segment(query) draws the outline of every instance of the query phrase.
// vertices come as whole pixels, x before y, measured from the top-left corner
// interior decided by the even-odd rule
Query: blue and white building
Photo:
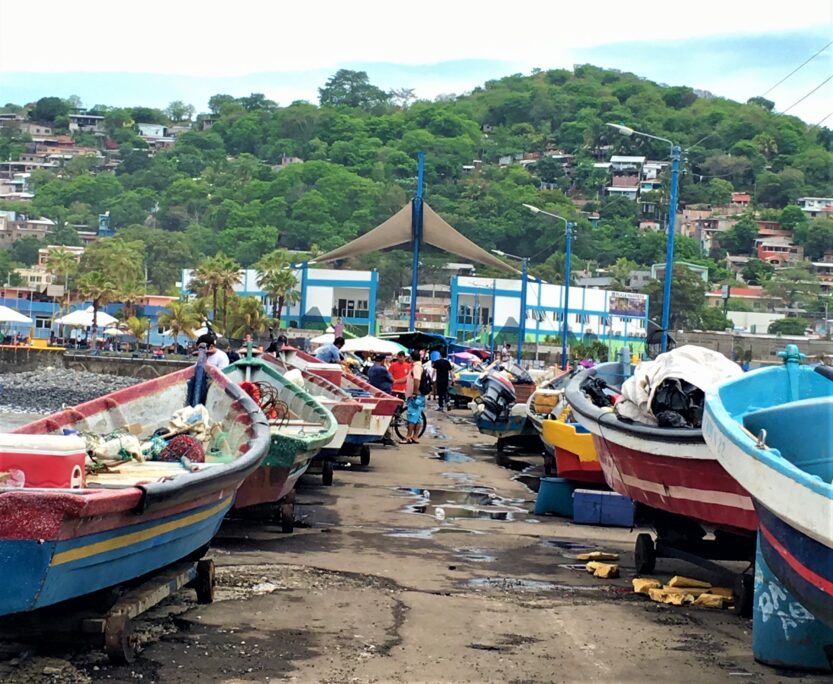
[[[494,321],[493,335],[508,339],[517,338],[519,330],[521,295],[521,280],[514,279],[456,276],[451,279],[451,301],[449,315],[449,335],[458,339],[470,339],[490,330],[489,325]],[[589,333],[612,345],[644,341],[648,320],[648,295],[595,288],[571,286],[569,290],[569,304],[567,322],[570,334],[579,338]],[[530,278],[527,284],[525,322],[525,339],[529,342],[542,342],[548,337],[553,338],[562,334],[565,287]]]
[[[298,302],[286,306],[281,318],[284,327],[315,328],[331,325],[339,319],[346,325],[367,328],[369,334],[374,334],[376,330],[378,279],[378,272],[340,269],[318,268],[303,264],[294,269],[297,281],[296,290],[299,294]],[[249,269],[240,271],[241,282],[234,289],[239,296],[253,296],[261,298],[266,312],[271,312],[272,302],[257,284],[258,274],[256,270]],[[187,294],[193,271],[187,268],[182,273],[181,286],[183,294]]]

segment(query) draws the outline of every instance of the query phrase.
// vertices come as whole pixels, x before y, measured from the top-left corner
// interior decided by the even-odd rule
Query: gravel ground
[[[141,382],[137,378],[114,376],[60,368],[44,368],[33,371],[0,375],[0,413],[51,413],[98,397],[111,392]]]

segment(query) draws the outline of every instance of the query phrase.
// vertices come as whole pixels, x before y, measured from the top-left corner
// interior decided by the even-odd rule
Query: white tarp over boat
[[[655,360],[642,362],[635,369],[633,375],[622,384],[621,397],[615,404],[616,413],[620,416],[638,422],[656,425],[658,421],[651,410],[654,394],[665,379],[672,378],[683,380],[705,391],[727,380],[743,374],[742,368],[718,352],[693,345],[686,345],[660,355]]]

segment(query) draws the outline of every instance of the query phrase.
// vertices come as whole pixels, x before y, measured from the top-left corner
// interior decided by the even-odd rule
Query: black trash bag
[[[655,415],[659,427],[677,427],[682,428],[691,427],[679,413],[672,411],[662,411]]]
[[[580,389],[586,393],[592,403],[596,406],[601,408],[610,407],[613,405],[612,399],[605,391],[607,384],[603,379],[595,377],[589,377],[581,384]]]
[[[676,378],[665,378],[655,392],[651,405],[651,410],[661,426],[676,427],[690,427],[697,428],[701,427],[704,404],[704,393],[701,389],[686,381]],[[660,414],[676,413],[682,419],[683,425],[666,414],[663,419],[665,423],[661,422]]]

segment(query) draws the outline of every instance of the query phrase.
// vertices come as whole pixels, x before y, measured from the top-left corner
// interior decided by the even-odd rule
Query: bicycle
[[[390,425],[400,440],[404,441],[407,437],[407,428],[408,424],[406,420],[406,405],[403,404],[398,407],[393,415]],[[422,437],[427,427],[427,418],[424,410],[421,417],[421,424],[418,431],[417,438]]]

